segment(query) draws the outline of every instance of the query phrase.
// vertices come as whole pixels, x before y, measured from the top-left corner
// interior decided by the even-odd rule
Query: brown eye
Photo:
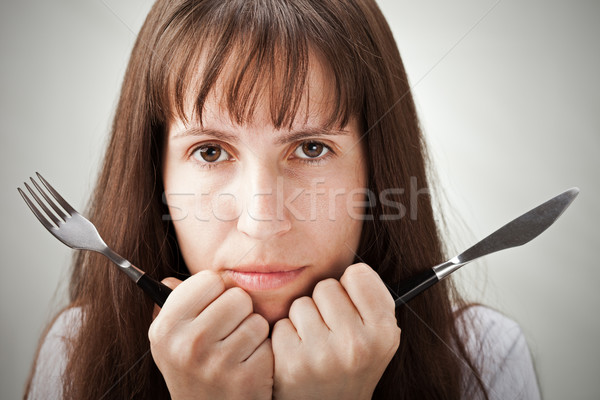
[[[329,150],[323,143],[312,141],[302,142],[302,145],[297,148],[295,152],[295,155],[301,158],[316,158],[326,154]]]
[[[227,152],[219,146],[215,145],[204,145],[199,147],[193,152],[193,156],[199,161],[203,162],[212,163],[219,161],[223,161],[229,159]]]

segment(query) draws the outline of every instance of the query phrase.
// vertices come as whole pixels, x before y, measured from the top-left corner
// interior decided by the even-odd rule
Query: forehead
[[[255,1],[211,1],[175,4],[165,14],[157,15],[158,33],[155,39],[146,80],[151,97],[147,103],[149,116],[161,130],[177,119],[202,121],[208,95],[216,97],[213,101],[229,114],[234,122],[243,123],[258,117],[257,109],[265,110],[275,128],[290,127],[295,121],[317,113],[326,116],[326,126],[345,126],[351,116],[362,116],[365,103],[365,86],[373,69],[363,59],[354,41],[349,40],[347,31],[331,20],[318,1],[299,8],[296,2],[266,1],[257,6]],[[316,71],[321,79],[314,79]]]
[[[278,57],[279,51],[274,50],[268,59],[257,59],[240,45],[231,49],[216,63],[215,58],[216,49],[206,42],[202,50],[187,63],[182,63],[180,57],[175,58],[164,92],[170,101],[157,103],[168,114],[163,121],[170,127],[177,120],[187,124],[202,125],[210,118],[218,118],[239,125],[246,124],[273,125],[276,129],[289,128],[305,124],[317,124],[328,128],[345,126],[351,116],[359,113],[350,111],[349,99],[355,97],[346,89],[341,91],[339,71],[333,73],[333,68],[317,50],[309,46],[306,54],[292,55],[287,48],[284,55]]]
[[[237,84],[238,94],[232,97],[231,84],[237,81],[239,68],[234,54],[229,60],[203,102],[201,112],[198,108],[198,97],[197,90],[205,73],[206,61],[200,61],[197,69],[198,74],[194,76],[184,98],[184,115],[174,118],[169,125],[182,127],[201,126],[213,123],[229,126],[243,125],[250,126],[273,126],[279,129],[278,114],[285,113],[289,114],[289,129],[299,128],[304,126],[321,127],[341,127],[341,121],[332,121],[339,102],[336,93],[330,68],[314,55],[310,57],[304,81],[300,92],[290,93],[294,88],[285,86],[285,81],[273,78],[267,86],[259,86],[265,83],[260,75],[255,81],[245,81]]]

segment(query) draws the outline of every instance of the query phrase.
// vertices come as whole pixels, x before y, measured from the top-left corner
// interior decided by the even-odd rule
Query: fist
[[[273,374],[273,355],[269,335],[269,323],[261,316],[254,313],[250,296],[239,287],[226,290],[221,276],[209,271],[203,271],[180,283],[172,278],[163,282],[174,289],[151,325],[149,331],[152,356],[164,377],[173,399],[268,399],[272,398]]]
[[[274,396],[279,399],[321,399],[325,398],[370,399],[377,384],[400,344],[400,330],[397,325],[394,301],[378,274],[366,264],[355,264],[348,267],[340,280],[328,279],[317,284],[311,297],[303,297],[295,300],[290,309],[289,318],[278,321],[273,328],[272,343],[275,361],[274,372]]]

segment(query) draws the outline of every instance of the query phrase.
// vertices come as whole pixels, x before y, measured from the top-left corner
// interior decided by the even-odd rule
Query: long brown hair
[[[161,158],[167,125],[176,117],[185,118],[184,105],[192,95],[200,120],[204,102],[218,80],[223,82],[221,94],[231,115],[241,123],[251,116],[260,95],[269,95],[273,126],[291,126],[305,88],[310,56],[318,56],[333,74],[336,103],[331,106],[329,122],[344,126],[351,115],[360,117],[364,135],[362,140],[369,168],[369,189],[376,195],[389,188],[404,188],[388,194],[388,202],[378,201],[366,210],[370,217],[364,225],[356,260],[368,263],[389,283],[405,279],[444,260],[444,254],[429,195],[414,196],[414,191],[428,186],[426,153],[406,74],[393,35],[374,0],[158,0],[151,10],[137,38],[126,73],[112,128],[112,135],[88,212],[101,234],[115,250],[158,280],[170,276],[185,277],[188,273],[178,249],[172,225],[163,216],[169,213],[162,200]],[[80,399],[169,398],[167,387],[150,354],[147,331],[152,319],[153,303],[102,256],[81,252],[74,261],[70,289],[71,306],[83,309],[79,335],[71,341],[64,383],[64,397]],[[486,392],[457,331],[455,307],[465,306],[449,282],[443,281],[396,312],[402,332],[401,345],[376,388],[374,399],[459,399],[470,374],[475,376],[475,389]],[[385,218],[398,213],[400,203],[407,211],[403,218]],[[198,71],[199,60],[205,61],[202,70]]]

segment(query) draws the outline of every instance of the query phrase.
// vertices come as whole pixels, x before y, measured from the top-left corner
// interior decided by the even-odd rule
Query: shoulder
[[[459,333],[463,340],[489,392],[491,398],[534,399],[540,398],[536,374],[526,340],[520,327],[516,322],[497,311],[487,307],[474,305],[457,312],[457,317]]]
[[[82,310],[77,307],[72,307],[64,310],[58,315],[43,339],[35,364],[34,371],[27,399],[58,398],[62,398],[62,376],[67,364],[68,341],[77,333],[81,324]]]
[[[497,311],[487,307],[478,305],[472,305],[456,312],[459,331],[461,335],[469,347],[478,346],[492,347],[498,352],[510,353],[512,347],[523,339],[523,335],[520,327],[516,322]]]
[[[82,311],[80,307],[69,307],[62,311],[57,317],[48,332],[48,336],[63,337],[69,337],[77,333],[78,329],[81,324]]]

